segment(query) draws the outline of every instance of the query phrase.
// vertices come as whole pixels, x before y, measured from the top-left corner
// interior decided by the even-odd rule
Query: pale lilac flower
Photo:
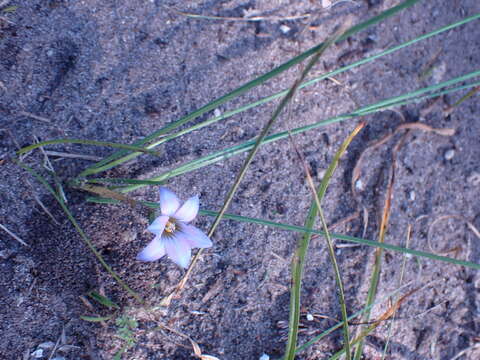
[[[171,191],[164,187],[160,187],[160,216],[155,219],[147,229],[157,236],[138,254],[137,259],[143,261],[155,261],[167,254],[170,259],[183,268],[187,268],[190,262],[191,252],[191,248],[207,248],[212,246],[212,243],[208,236],[195,227],[187,224],[196,217],[199,209],[199,197],[195,196],[189,199],[181,206],[178,197]]]

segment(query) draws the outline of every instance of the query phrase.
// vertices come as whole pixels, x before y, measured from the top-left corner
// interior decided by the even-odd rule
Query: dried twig
[[[0,228],[4,230],[6,232],[16,240],[23,245],[27,247],[29,247],[29,245],[19,237],[4,226],[5,225],[0,224]]]
[[[308,13],[303,15],[283,16],[263,16],[227,17],[207,15],[203,15],[186,12],[164,5],[165,8],[179,15],[191,18],[203,19],[210,20],[235,21],[241,21],[248,22],[250,21],[254,22],[259,21],[272,21],[276,22],[281,21],[288,21],[308,18],[312,15]]]
[[[103,158],[98,156],[90,155],[78,154],[61,152],[55,151],[46,150],[45,153],[46,155],[51,156],[62,158],[68,158],[79,159],[95,161],[99,161]]]

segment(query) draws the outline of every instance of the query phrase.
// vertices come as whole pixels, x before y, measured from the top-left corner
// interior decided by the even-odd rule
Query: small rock
[[[443,79],[446,73],[447,69],[446,63],[445,62],[441,62],[438,66],[435,66],[432,70],[432,77],[435,83],[440,83]]]
[[[46,350],[53,349],[55,347],[55,343],[54,343],[50,341],[46,342],[45,342],[38,345],[38,349],[39,348]]]
[[[363,183],[361,179],[360,179],[356,181],[355,183],[355,187],[357,190],[361,190],[365,189],[363,187]]]
[[[453,149],[447,149],[449,150],[445,151],[444,155],[444,159],[448,161],[452,160],[455,154],[455,150]]]
[[[324,169],[319,169],[317,173],[317,176],[318,180],[322,180],[326,173],[326,170]]]
[[[264,353],[260,356],[259,360],[268,360],[270,359],[269,355],[268,355]]]
[[[309,313],[306,315],[307,322],[308,321],[313,321],[314,319],[313,315]]]
[[[415,201],[416,197],[416,194],[414,190],[411,190],[409,193],[409,200],[411,201]]]
[[[35,350],[35,351],[31,353],[31,357],[35,358],[36,359],[42,358],[43,356],[43,351],[44,353],[43,349],[39,349]]]
[[[54,53],[53,49],[48,49],[46,53],[48,57],[52,57],[54,54]]]
[[[280,26],[280,31],[284,34],[286,34],[291,31],[291,28],[288,26],[284,24]]]
[[[321,1],[322,5],[323,8],[327,8],[331,6],[332,1],[330,0],[323,0]]]
[[[214,110],[214,116],[216,117],[220,117],[222,114],[221,110],[217,108]]]

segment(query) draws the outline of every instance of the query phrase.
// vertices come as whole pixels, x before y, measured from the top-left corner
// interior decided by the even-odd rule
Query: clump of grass
[[[204,210],[202,214],[215,217],[208,236],[213,234],[221,220],[227,219],[280,228],[304,234],[293,261],[289,335],[284,359],[293,359],[295,355],[339,328],[343,328],[344,347],[330,359],[336,359],[344,354],[348,360],[351,356],[351,348],[356,346],[355,359],[362,357],[362,340],[382,322],[392,317],[402,303],[415,289],[403,295],[378,319],[371,324],[368,316],[373,305],[378,302],[376,291],[379,280],[382,250],[386,249],[472,268],[480,270],[480,265],[466,261],[385,243],[393,186],[394,172],[388,189],[380,229],[379,242],[330,232],[327,227],[321,205],[327,186],[340,157],[359,128],[345,142],[330,165],[327,175],[317,191],[309,179],[314,198],[304,227],[225,213],[251,163],[260,147],[333,123],[362,118],[374,113],[439,96],[465,90],[470,91],[455,103],[455,107],[475,94],[480,85],[480,69],[449,80],[364,106],[350,112],[289,131],[269,134],[272,127],[297,90],[339,73],[352,69],[413,44],[480,18],[480,13],[461,20],[365,59],[304,82],[308,73],[323,52],[329,45],[367,28],[415,4],[419,0],[407,0],[371,19],[355,26],[288,61],[270,72],[255,79],[178,120],[156,131],[131,145],[99,141],[75,139],[57,139],[31,145],[20,150],[17,154],[22,155],[45,146],[72,143],[107,147],[119,150],[83,170],[73,179],[60,179],[51,167],[44,176],[20,160],[16,162],[44,185],[56,200],[89,249],[104,268],[128,294],[136,300],[138,306],[144,306],[144,299],[121,279],[96,249],[88,236],[76,221],[65,200],[63,187],[68,186],[86,191],[96,196],[88,200],[100,203],[112,203],[125,202],[133,207],[140,206],[155,208],[157,204],[133,199],[126,194],[141,187],[161,185],[170,179],[248,151],[246,160],[219,211]],[[162,144],[193,131],[201,129],[239,113],[282,96],[282,101],[256,138],[185,163],[151,179],[109,178],[91,177],[123,164],[141,155],[158,156],[159,151],[153,150]],[[298,328],[301,286],[304,264],[308,251],[308,244],[313,233],[326,237],[329,254],[333,264],[342,317],[342,321],[320,335],[298,347]],[[368,298],[362,311],[348,317],[341,273],[335,257],[332,238],[355,242],[376,248],[375,264]],[[178,131],[179,127],[281,74],[309,57],[310,61],[301,75],[291,88],[238,108],[215,118],[201,122]],[[112,321],[118,329],[117,334],[125,343],[115,358],[120,358],[124,352],[135,345],[135,331],[139,325],[135,319],[126,315],[123,308],[107,298],[91,292],[92,298],[114,312],[107,316],[84,316],[83,320],[98,322]],[[166,294],[163,305],[168,305],[173,295],[178,293],[186,284],[202,252],[199,251],[173,293]],[[352,339],[349,333],[349,322],[363,314],[367,325],[358,336]],[[318,214],[321,219],[323,231],[312,228]]]

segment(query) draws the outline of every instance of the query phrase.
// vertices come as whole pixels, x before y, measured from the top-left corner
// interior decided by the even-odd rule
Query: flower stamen
[[[176,229],[176,227],[175,223],[170,221],[171,220],[168,220],[165,226],[165,231],[169,233],[173,233]]]

